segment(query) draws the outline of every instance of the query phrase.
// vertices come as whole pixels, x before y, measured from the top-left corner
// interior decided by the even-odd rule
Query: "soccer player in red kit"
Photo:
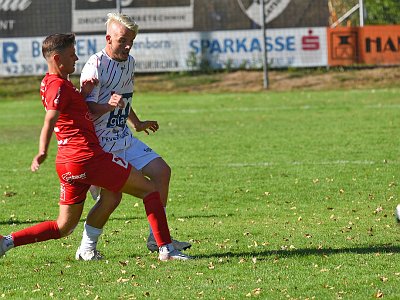
[[[91,185],[100,186],[115,192],[124,192],[143,199],[148,220],[153,229],[159,249],[159,259],[164,261],[171,259],[186,260],[190,258],[174,249],[172,243],[164,210],[160,200],[160,195],[155,189],[154,184],[124,160],[104,151],[99,144],[84,98],[88,95],[97,83],[97,79],[90,79],[84,82],[80,91],[76,89],[69,80],[69,75],[75,71],[75,63],[78,59],[75,53],[75,35],[71,34],[56,34],[48,36],[44,41],[42,47],[42,53],[48,64],[48,72],[42,80],[40,91],[42,99],[46,112],[39,142],[39,151],[32,161],[31,168],[33,172],[38,170],[39,166],[45,161],[52,133],[54,130],[58,143],[58,150],[56,160],[56,168],[60,182],[59,217],[54,221],[46,221],[11,234],[6,236],[0,236],[0,257],[12,248],[32,243],[61,238],[71,234],[80,220],[87,192]],[[94,206],[87,216],[87,221],[96,226],[96,222],[102,222],[104,217],[101,211]],[[101,255],[96,249],[86,260],[93,260],[100,259]]]

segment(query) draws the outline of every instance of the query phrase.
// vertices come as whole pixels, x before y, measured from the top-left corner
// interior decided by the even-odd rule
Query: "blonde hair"
[[[113,22],[117,22],[123,25],[135,33],[136,36],[138,32],[138,26],[134,20],[128,16],[123,14],[117,13],[108,13],[107,16],[108,18],[106,22],[107,30],[107,32],[109,27]]]

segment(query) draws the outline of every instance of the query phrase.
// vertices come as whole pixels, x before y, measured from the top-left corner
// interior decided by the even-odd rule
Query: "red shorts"
[[[78,163],[57,163],[56,168],[60,182],[60,204],[65,205],[70,205],[80,203],[86,199],[86,194],[92,184],[114,192],[117,192],[121,190],[129,176],[132,166],[122,159],[110,153],[104,152],[104,153],[86,161]]]

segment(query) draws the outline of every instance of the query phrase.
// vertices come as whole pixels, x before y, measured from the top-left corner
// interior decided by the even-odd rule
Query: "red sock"
[[[11,234],[13,239],[14,247],[39,242],[45,241],[51,239],[58,239],[61,237],[59,229],[56,221],[46,221]]]
[[[160,199],[160,194],[157,192],[153,192],[145,197],[143,200],[148,220],[152,229],[154,237],[158,246],[159,247],[171,243],[171,239],[166,217],[165,212]]]

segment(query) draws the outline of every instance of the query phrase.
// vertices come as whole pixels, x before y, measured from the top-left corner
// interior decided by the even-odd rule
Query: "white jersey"
[[[112,94],[116,93],[122,95],[125,105],[125,109],[117,108],[93,120],[95,127],[96,133],[99,139],[101,145],[105,151],[110,152],[120,150],[129,147],[133,139],[133,135],[127,123],[128,118],[132,103],[133,90],[134,84],[134,73],[135,61],[133,57],[129,56],[128,60],[120,62],[111,59],[106,53],[104,49],[96,54],[92,55],[83,67],[80,80],[82,85],[83,81],[94,77],[98,79],[99,83],[85,100],[103,104],[107,104]]]

